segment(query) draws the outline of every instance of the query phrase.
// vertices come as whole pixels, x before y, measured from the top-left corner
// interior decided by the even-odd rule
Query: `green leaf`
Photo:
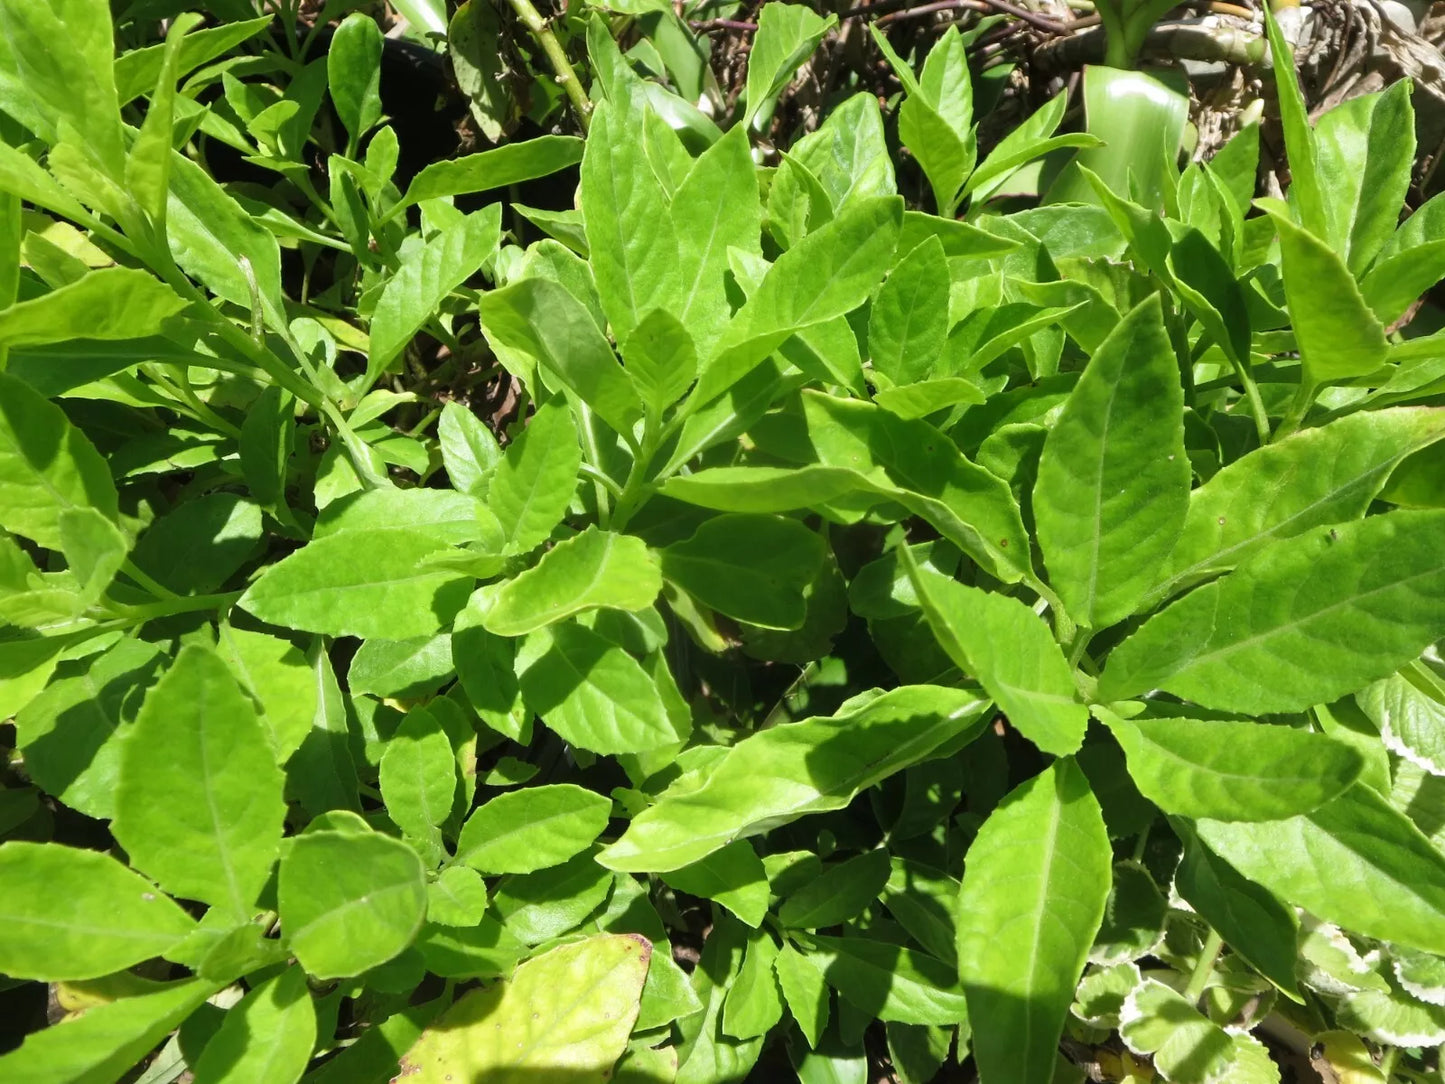
[[[187,645],[148,695],[122,746],[113,831],[135,866],[149,873],[175,895],[211,903],[239,922],[248,920],[280,846],[285,810],[282,798],[283,778],[255,708],[217,654],[205,647]]]
[[[345,18],[335,30],[327,54],[328,83],[332,102],[350,137],[349,146],[355,149],[362,135],[378,123],[383,112],[379,89],[384,38],[377,23],[371,16],[355,12]],[[354,156],[354,149],[347,154]]]
[[[63,412],[17,379],[0,372],[0,506],[3,510],[5,529],[53,550],[61,549],[60,514],[68,509],[91,508],[114,520],[117,515],[118,497],[106,463],[83,433],[70,424]]]
[[[393,736],[386,743],[379,767],[379,783],[389,816],[408,837],[427,847],[424,853],[439,858],[441,841],[439,829],[451,813],[457,787],[456,764],[450,741],[438,718],[425,707],[414,707],[408,712]]]
[[[697,376],[697,353],[694,342],[685,325],[666,310],[654,309],[644,315],[620,347],[627,374],[648,415],[659,416],[685,393]]]
[[[1101,146],[1103,142],[1093,133],[1075,133],[1053,134],[1063,119],[1068,103],[1068,95],[1061,92],[1003,137],[968,179],[963,189],[962,195],[971,195],[975,204],[988,198],[1019,168],[1031,161],[1042,158],[1056,150],[1073,147],[1087,148]]]
[[[892,270],[871,306],[868,330],[868,342],[874,368],[898,385],[907,385],[933,375],[943,349],[949,327],[949,272],[942,244],[936,237],[930,237],[904,257]]]
[[[305,971],[292,966],[252,988],[239,1003],[227,1011],[216,1033],[210,1038],[194,1067],[196,1084],[251,1080],[295,1084],[305,1071],[317,1041],[317,1013],[306,982]]]
[[[986,703],[970,691],[917,685],[894,690],[828,718],[817,718],[772,727],[742,739],[704,773],[685,775],[666,789],[651,806],[635,816],[621,839],[604,849],[598,859],[609,868],[639,872],[676,870],[740,838],[758,834],[810,813],[843,808],[862,790],[947,746],[956,749],[964,735],[981,729]]]
[[[536,566],[505,582],[480,589],[484,596],[482,623],[493,634],[512,637],[521,636],[585,611],[604,608],[632,611],[648,608],[662,589],[662,576],[657,560],[638,538],[599,530],[593,527],[549,550]]]
[[[271,25],[272,19],[264,17],[228,23],[187,35],[181,43],[176,64],[177,76],[183,76],[211,60],[224,55]],[[128,51],[115,58],[114,72],[120,104],[124,105],[155,88],[160,78],[166,50],[163,44]]]
[[[1082,772],[1071,759],[1063,759],[1011,792],[985,821],[968,852],[959,903],[957,949],[980,1072],[992,1081],[1032,1082],[1051,1077],[1058,1041],[1091,944],[1100,926],[1109,889],[1112,854],[1100,809]]]
[[[0,905],[7,928],[14,932],[0,946],[0,969],[13,978],[36,979],[49,982],[97,978],[167,952],[194,928],[194,922],[172,901],[143,878],[106,854],[57,845],[13,841],[0,845],[0,874],[7,888]]]
[[[1203,586],[1154,616],[1112,653],[1098,686],[1101,699],[1114,700],[1159,687],[1205,706],[1240,712],[1295,711],[1340,698],[1390,674],[1445,633],[1445,566],[1437,544],[1445,513],[1431,511],[1372,516],[1269,549],[1230,575]],[[1232,614],[1229,622],[1216,621],[1216,614]]]
[[[1429,952],[1445,953],[1445,858],[1403,813],[1398,812],[1372,790],[1358,785],[1313,812],[1284,820],[1260,823],[1201,820],[1195,824],[1200,840],[1242,874],[1290,903],[1359,934],[1394,941]]]
[[[422,246],[410,250],[378,298],[371,319],[367,374],[362,388],[369,388],[400,354],[453,290],[463,284],[495,253],[500,242],[500,204],[494,204],[482,210],[457,219]],[[374,26],[369,17],[364,20]]]
[[[595,861],[594,852],[589,850],[562,864],[503,880],[494,892],[492,908],[503,920],[506,933],[528,945],[537,945],[560,937],[574,930],[602,907],[613,887],[613,877]]]
[[[1384,746],[1434,775],[1445,776],[1445,682],[1438,673],[1421,662],[1413,662],[1399,672],[1356,693],[1357,704],[1379,729]]]
[[[563,284],[542,277],[530,277],[483,295],[480,307],[483,328],[490,342],[532,355],[618,433],[630,436],[635,422],[643,416],[637,392],[587,308]]]
[[[410,183],[401,201],[391,213],[398,213],[407,206],[431,199],[493,190],[546,176],[583,161],[583,142],[578,136],[542,135],[462,157],[431,163],[421,170]]]
[[[661,307],[677,313],[682,285],[679,264],[679,246],[667,197],[649,162],[641,132],[644,108],[637,102],[626,108],[615,102],[601,102],[594,111],[582,164],[578,201],[584,217],[590,260],[603,306],[616,341],[625,341],[645,313]]]
[[[561,403],[550,403],[538,409],[519,438],[509,447],[501,463],[494,470],[488,489],[488,505],[502,525],[509,552],[525,553],[547,538],[565,513],[574,492],[581,461],[581,452],[569,413]]]
[[[470,581],[446,569],[421,565],[422,559],[448,547],[448,540],[433,529],[399,527],[390,529],[349,530],[319,538],[267,569],[240,598],[238,605],[265,622],[324,634],[399,639],[431,635],[449,621],[464,602]]]
[[[805,934],[799,942],[806,949],[810,964],[822,970],[828,982],[853,1006],[878,1019],[890,1022],[921,1024],[956,1024],[968,1017],[965,997],[952,968],[932,957],[912,949],[862,937],[839,938]]]
[[[799,929],[818,929],[837,925],[857,916],[880,895],[889,879],[891,871],[887,850],[876,849],[824,868],[819,876],[785,899],[778,911],[778,919],[784,926]]]
[[[480,874],[467,867],[452,865],[441,870],[436,879],[428,884],[427,921],[432,924],[461,927],[476,927],[482,922],[488,903],[487,888]]]
[[[1384,365],[1389,351],[1383,326],[1369,308],[1343,259],[1327,244],[1286,219],[1276,211],[1269,212],[1278,231],[1285,293],[1300,354],[1303,383],[1312,388],[1374,373]]]
[[[451,638],[453,663],[468,700],[487,725],[498,732],[525,743],[529,741],[532,715],[523,705],[514,665],[516,653],[515,641],[493,635],[481,627],[481,608],[475,596],[457,616]]]
[[[130,150],[125,167],[126,185],[146,214],[157,227],[163,226],[167,207],[172,148],[175,136],[174,119],[178,66],[186,35],[203,21],[196,13],[186,13],[172,21],[166,32],[161,66],[140,132]]]
[[[132,722],[145,689],[154,682],[161,665],[162,653],[158,646],[127,637],[101,653],[62,666],[48,685],[15,716],[15,725],[28,777],[71,809],[99,819],[112,819],[122,741],[114,737],[119,728]]]
[[[380,697],[408,698],[428,695],[449,681],[454,673],[450,634],[441,634],[398,641],[373,639],[364,642],[353,657],[347,673],[349,691],[354,694],[367,693]]]
[[[675,727],[656,681],[626,652],[596,632],[572,621],[533,632],[517,652],[516,671],[525,703],[565,740],[595,753],[613,754],[642,752],[670,745],[686,737]]]
[[[456,402],[448,402],[443,408],[438,423],[438,435],[443,461],[449,480],[457,491],[479,498],[485,495],[488,480],[503,456],[494,433],[473,413]]]
[[[480,806],[467,820],[458,843],[456,860],[486,874],[526,873],[560,864],[587,849],[606,827],[612,809],[608,798],[570,783],[532,787],[499,795]]]
[[[686,866],[663,873],[661,878],[672,888],[697,896],[715,900],[754,930],[760,926],[768,910],[769,886],[764,865],[751,844],[745,840],[737,840]]]
[[[225,984],[193,978],[166,984],[138,981],[144,992],[95,1006],[62,1027],[44,1028],[27,1036],[20,1048],[0,1057],[0,1073],[4,1078],[34,1084],[89,1084],[119,1080],[181,1023]]]
[[[1019,600],[966,585],[918,568],[910,550],[903,546],[899,552],[931,629],[946,653],[963,671],[974,675],[1020,732],[1046,752],[1063,757],[1079,750],[1088,724],[1088,709],[1080,702],[1070,667],[1042,619]]]
[[[1130,778],[1144,796],[1169,814],[1225,820],[1270,821],[1310,812],[1348,789],[1360,775],[1364,761],[1354,749],[1323,734],[1256,722],[1175,718],[1126,720],[1110,714],[1103,717],[1126,753]]]
[[[427,902],[423,865],[413,849],[400,841],[379,834],[319,829],[297,837],[280,864],[278,886],[279,914],[291,951],[310,974],[320,979],[351,977],[391,960],[410,944],[422,925]]]
[[[822,465],[858,472],[863,488],[898,503],[927,520],[945,538],[963,550],[993,576],[1007,583],[1033,578],[1028,541],[1017,502],[1007,484],[964,456],[948,436],[922,420],[904,420],[877,406],[805,390],[802,397],[809,442]]]
[[[1345,256],[1350,272],[1359,278],[1395,231],[1410,182],[1410,163],[1415,156],[1415,126],[1409,86],[1397,83],[1380,93],[1361,95],[1341,103],[1321,116],[1315,131],[1318,172],[1323,189],[1331,195],[1334,248]]]
[[[710,608],[740,621],[773,629],[796,629],[802,625],[806,614],[805,591],[815,577],[825,555],[825,545],[821,537],[797,521],[775,516],[739,513],[718,516],[703,522],[690,538],[667,547],[660,552],[662,575]]]
[[[316,678],[302,651],[288,641],[262,633],[236,629],[223,624],[218,640],[217,652],[259,706],[262,722],[278,764],[284,764],[305,739],[317,714],[319,694]]]
[[[945,377],[879,390],[874,395],[874,402],[903,419],[922,418],[959,404],[981,405],[986,401],[983,392],[971,381],[957,377]]]
[[[814,465],[795,468],[761,467],[717,467],[668,478],[661,489],[665,495],[706,508],[729,512],[768,513],[788,511],[823,504],[861,488],[861,477],[852,470]]]
[[[261,508],[232,493],[217,492],[181,504],[155,521],[141,534],[131,555],[135,566],[178,594],[202,594],[219,589],[256,551],[263,536]]]
[[[901,223],[902,201],[893,196],[858,200],[780,256],[736,314],[703,367],[700,379],[689,401],[694,406],[705,404],[737,383],[795,332],[844,315],[863,304],[890,265]]]
[[[775,961],[774,968],[788,1008],[811,1046],[817,1046],[828,1023],[830,1004],[828,990],[822,971],[811,959],[801,953],[790,944],[785,943]]]
[[[722,1018],[722,1030],[725,1035],[735,1038],[746,1039],[765,1035],[781,1018],[784,1007],[782,992],[774,971],[780,947],[771,933],[764,929],[751,934],[737,976],[727,991]]]
[[[1269,12],[1263,16],[1268,39],[1291,180],[1290,199],[1303,227],[1316,238],[1329,238],[1331,217],[1320,174],[1316,141],[1299,83],[1294,55],[1273,14]]]
[[[1034,509],[1050,580],[1076,622],[1092,628],[1107,627],[1133,612],[1177,541],[1189,504],[1190,466],[1185,452],[1178,364],[1155,295],[1128,314],[1094,354],[1045,442],[1034,489]]]
[[[1201,843],[1191,830],[1175,825],[1186,845],[1176,873],[1175,886],[1181,897],[1220,935],[1227,945],[1293,999],[1300,999],[1296,971],[1299,920],[1293,908],[1286,906],[1268,890],[1244,878]]]
[[[754,126],[754,120],[770,118],[776,98],[784,90],[798,68],[813,52],[826,33],[838,23],[835,16],[821,17],[804,5],[778,3],[763,7],[748,60],[746,87],[747,108],[742,127]]]
[[[1214,572],[1233,569],[1274,541],[1295,537],[1319,526],[1355,519],[1362,516],[1394,470],[1410,454],[1445,438],[1445,410],[1404,407],[1353,413],[1315,429],[1305,430],[1253,451],[1228,464],[1192,494],[1184,528],[1151,599],[1159,599]]]
[[[1231,1074],[1237,1054],[1231,1036],[1198,1011],[1182,994],[1153,978],[1145,980],[1130,992],[1120,1013],[1120,1036],[1135,1054],[1149,1057],[1167,1080],[1181,1084],[1206,1084],[1235,1078]]]
[[[738,124],[698,157],[672,197],[671,211],[679,242],[680,306],[674,315],[694,340],[699,356],[707,356],[732,315],[725,288],[730,248],[760,256],[761,211],[756,167],[752,161],[745,127]]]
[[[87,606],[99,599],[111,583],[126,557],[130,540],[110,519],[94,509],[74,508],[59,513],[60,545],[78,587],[77,595],[82,606]]]
[[[635,1021],[652,952],[651,943],[637,935],[601,935],[551,950],[520,965],[507,980],[467,993],[426,1030],[401,1060],[401,1074],[415,1084],[440,1084],[448,1079],[494,1081],[498,1084],[518,1084],[524,1080],[572,1075],[606,1079],[622,1054]]]

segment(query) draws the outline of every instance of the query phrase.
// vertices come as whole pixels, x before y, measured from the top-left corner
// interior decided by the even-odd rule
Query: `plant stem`
[[[1379,1065],[1381,1073],[1387,1082],[1390,1081],[1400,1055],[1400,1047],[1391,1046],[1384,1048]]]
[[[122,572],[142,588],[158,599],[174,599],[180,597],[173,591],[165,587],[138,568],[129,558],[122,563]]]
[[[592,105],[559,41],[544,18],[530,0],[509,0],[511,7],[544,51],[558,83],[563,87],[584,132],[589,129]]]
[[[147,604],[116,606],[114,610],[115,616],[131,624],[139,624],[153,619],[185,613],[209,610],[226,610],[245,592],[226,593],[185,597],[175,596]]]
[[[1277,441],[1291,434],[1298,429],[1313,402],[1317,388],[1313,385],[1301,381],[1283,419],[1274,433],[1272,440]]]
[[[1222,939],[1219,934],[1211,929],[1201,950],[1199,958],[1191,974],[1187,985],[1183,993],[1184,998],[1193,1006],[1197,1003],[1213,974],[1214,966],[1223,947]]]

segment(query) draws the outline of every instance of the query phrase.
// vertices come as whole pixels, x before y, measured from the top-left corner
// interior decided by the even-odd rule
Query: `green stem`
[[[1381,1073],[1387,1082],[1391,1079],[1400,1055],[1400,1047],[1384,1047],[1379,1065]]]
[[[1196,1004],[1206,988],[1214,970],[1214,966],[1223,948],[1223,942],[1219,934],[1211,929],[1201,950],[1199,958],[1191,974],[1187,985],[1183,993],[1184,998],[1192,1005]]]
[[[656,426],[650,418],[645,427],[641,446],[638,450],[621,493],[618,497],[609,526],[614,530],[623,530],[630,519],[646,500],[647,478],[661,435]]]
[[[1298,387],[1284,417],[1275,431],[1272,440],[1277,441],[1296,431],[1312,405],[1317,389],[1315,385],[1303,382]]]
[[[174,599],[179,597],[176,593],[165,587],[138,568],[131,560],[127,559],[122,563],[122,572],[143,589],[147,591],[158,599]]]
[[[244,592],[227,593],[186,597],[177,596],[138,606],[126,605],[116,606],[112,609],[116,617],[130,624],[137,624],[163,617],[186,613],[210,610],[222,611],[227,609],[237,601]]]
[[[565,52],[549,25],[530,0],[508,0],[513,10],[542,48],[558,82],[564,89],[581,126],[584,132],[589,129],[592,106]]]

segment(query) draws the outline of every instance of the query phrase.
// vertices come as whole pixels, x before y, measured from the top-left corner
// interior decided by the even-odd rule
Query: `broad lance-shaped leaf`
[[[68,509],[90,508],[112,519],[117,516],[118,496],[107,465],[88,438],[70,423],[62,411],[20,380],[0,372],[0,501],[5,529],[52,550],[61,550],[60,516]]]
[[[1438,542],[1445,527],[1445,511],[1423,511],[1371,516],[1271,548],[1231,574],[1199,588],[1154,616],[1112,653],[1100,680],[1099,697],[1116,701],[1157,687],[1209,707],[1251,713],[1299,711],[1312,705],[1331,702],[1395,671],[1445,634],[1445,556]]]
[[[1319,525],[1346,521],[1361,517],[1397,465],[1409,455],[1445,438],[1445,407],[1402,407],[1353,413],[1318,428],[1305,430],[1253,451],[1227,465],[1192,493],[1183,529],[1150,600],[1159,600],[1209,574],[1234,568],[1273,541],[1293,537]]]
[[[753,255],[760,255],[761,216],[757,170],[750,153],[746,130],[738,124],[695,160],[691,170],[673,196],[671,210],[678,236],[684,240],[679,246],[680,306],[676,316],[692,337],[700,356],[707,356],[732,315],[727,296],[728,251],[734,248]]]
[[[1445,858],[1410,820],[1372,790],[1359,784],[1309,814],[1267,823],[1196,821],[1196,831],[1205,844],[1244,875],[1289,902],[1350,931],[1436,953],[1445,953]]]
[[[487,492],[487,504],[502,525],[508,552],[525,553],[547,538],[565,513],[575,490],[582,455],[569,410],[560,402],[553,401],[539,408],[492,473]]]
[[[428,846],[432,855],[440,857],[441,837],[439,828],[451,813],[457,786],[455,758],[446,732],[435,715],[423,706],[410,710],[385,746],[379,768],[379,783],[389,816],[409,838]]]
[[[954,970],[937,959],[915,949],[863,937],[830,937],[811,935],[801,939],[810,963],[824,972],[828,983],[856,1008],[880,1020],[899,1023],[953,1025],[968,1019],[968,1009]]]
[[[598,633],[573,621],[540,629],[525,640],[516,655],[516,672],[525,704],[568,742],[593,752],[610,755],[643,752],[669,745],[685,738],[687,720],[677,721],[670,715],[657,681],[627,652]]]
[[[1034,489],[1034,510],[1049,577],[1075,622],[1093,628],[1107,627],[1132,613],[1174,546],[1187,513],[1190,469],[1183,442],[1182,397],[1176,356],[1164,326],[1160,298],[1155,294],[1128,314],[1094,354],[1045,441]]]
[[[551,174],[581,161],[583,154],[583,140],[575,136],[543,135],[535,138],[504,145],[491,150],[433,163],[419,172],[408,187],[402,200],[387,215],[399,214],[407,206],[428,199],[488,191]]]
[[[948,436],[924,421],[899,418],[879,406],[805,390],[802,396],[808,440],[822,465],[856,471],[871,491],[898,503],[929,521],[943,536],[970,555],[991,574],[1005,582],[1034,581],[1028,539],[1017,503],[1006,482],[966,458]]]
[[[78,1081],[118,1081],[162,1042],[169,1033],[227,984],[197,977],[165,984],[136,979],[143,991],[92,1007],[64,1027],[47,1027],[27,1035],[20,1047],[0,1057],[0,1078],[34,1084],[74,1084]]]
[[[1052,1077],[1063,1026],[1090,947],[1102,921],[1110,884],[1112,854],[1100,807],[1079,767],[1066,757],[1011,792],[985,821],[967,854],[958,910],[957,952],[980,1074],[990,1084],[1032,1084]]]
[[[749,59],[746,86],[747,111],[742,128],[749,127],[759,116],[770,117],[774,100],[789,83],[797,69],[811,54],[828,30],[836,24],[836,17],[821,18],[805,5],[776,5],[762,13]]]
[[[931,375],[943,349],[949,327],[949,270],[942,244],[937,237],[930,237],[905,256],[892,270],[871,307],[868,334],[868,342],[874,368],[897,385],[907,385]]]
[[[431,635],[444,625],[465,604],[471,580],[447,569],[422,565],[423,559],[449,547],[448,536],[434,528],[399,527],[392,529],[345,530],[316,539],[266,570],[239,600],[238,606],[268,623],[331,635],[350,635],[365,638],[400,639]]]
[[[1330,246],[1276,212],[1270,211],[1279,234],[1284,287],[1301,361],[1302,381],[1309,389],[1376,372],[1386,363],[1388,347],[1383,326],[1370,310],[1344,261]]]
[[[529,788],[502,794],[481,805],[468,819],[459,838],[456,860],[487,874],[522,874],[562,863],[585,850],[605,829],[612,810],[608,798],[573,784],[557,784]]]
[[[107,854],[58,845],[13,841],[0,845],[0,878],[7,888],[0,898],[0,918],[11,932],[0,944],[0,970],[12,977],[54,982],[97,978],[167,952],[196,926],[179,906],[138,874]]]
[[[1125,751],[1130,778],[1144,796],[1170,814],[1226,820],[1269,821],[1307,813],[1347,790],[1360,775],[1364,760],[1353,748],[1324,735],[1279,725],[1241,721],[1177,718],[1125,720],[1109,713],[1102,716]]]
[[[673,782],[654,804],[635,816],[622,838],[602,851],[597,860],[609,868],[634,872],[669,871],[685,866],[738,838],[755,835],[813,812],[843,808],[861,791],[909,765],[923,761],[944,747],[957,748],[981,729],[987,702],[972,691],[914,684],[894,690],[860,704],[848,705],[836,716],[776,726],[747,737],[733,746],[719,762]]]
[[[774,513],[821,505],[865,486],[859,473],[848,469],[812,465],[795,468],[765,467],[718,467],[668,478],[661,488],[665,495],[702,507],[727,512]]]
[[[1264,11],[1263,17],[1273,63],[1272,68],[1276,85],[1282,127],[1291,174],[1290,200],[1303,226],[1315,236],[1322,238],[1329,236],[1330,211],[1319,173],[1316,141],[1299,83],[1293,51],[1286,40],[1272,11]]]
[[[706,606],[735,619],[771,629],[789,630],[802,626],[806,615],[805,592],[815,578],[826,553],[826,544],[818,534],[797,521],[776,516],[737,513],[704,520],[691,537],[661,550],[662,574]]]
[[[770,893],[766,869],[750,841],[737,840],[690,864],[661,875],[665,883],[677,890],[696,896],[713,900],[730,911],[741,921],[755,930],[760,927],[767,913]]]
[[[579,1078],[604,1080],[622,1054],[637,1016],[653,946],[640,935],[600,935],[554,949],[521,964],[509,978],[465,995],[442,1015],[401,1059],[401,1077],[419,1084],[442,1084],[447,1081],[495,1081],[499,1084],[520,1084],[524,1080]]]
[[[518,637],[587,610],[607,608],[631,611],[648,608],[662,589],[662,575],[657,559],[639,538],[599,530],[593,527],[554,547],[532,568],[509,580],[483,588],[483,626],[495,635]]]
[[[854,201],[837,216],[781,255],[728,325],[712,355],[702,366],[701,376],[688,403],[692,408],[702,406],[740,381],[795,332],[846,314],[865,302],[891,263],[902,220],[902,202],[896,197],[879,197]]]
[[[283,932],[294,955],[312,976],[323,979],[354,976],[391,959],[408,947],[423,923],[427,900],[424,866],[414,849],[400,840],[377,833],[346,828],[309,831],[296,838],[278,867],[278,906]]]
[[[594,110],[582,162],[578,202],[584,218],[590,260],[603,308],[616,341],[624,341],[644,314],[656,307],[679,313],[682,288],[679,264],[679,245],[666,195],[647,157],[643,135],[643,107],[640,103],[603,102]]]
[[[697,349],[685,325],[666,310],[654,309],[647,313],[619,348],[625,363],[626,374],[645,410],[652,417],[659,416],[689,388],[697,375]]]
[[[302,969],[294,965],[252,988],[238,1004],[227,1010],[218,1030],[210,1037],[194,1067],[195,1084],[236,1080],[250,1080],[292,1084],[304,1073],[317,1041],[317,1013]]]
[[[211,903],[239,922],[247,919],[277,856],[284,822],[283,779],[254,706],[220,658],[210,649],[190,644],[182,648],[173,665],[148,694],[122,748],[113,832],[136,867],[149,873],[175,895]]]
[[[378,298],[371,322],[370,341],[365,387],[370,387],[403,350],[448,295],[470,277],[495,252],[500,241],[500,204],[495,204],[461,218],[405,258]]]
[[[379,93],[380,71],[384,41],[376,21],[360,13],[354,13],[341,21],[335,31],[327,52],[328,86],[332,102],[350,138],[350,157],[363,135],[380,120],[383,108]]]
[[[479,310],[484,332],[492,343],[530,354],[618,433],[630,436],[634,423],[642,417],[642,401],[624,369],[619,364],[600,328],[585,306],[561,283],[541,277],[529,277],[483,295]]]
[[[1176,873],[1175,885],[1179,894],[1222,938],[1229,947],[1294,1000],[1300,1001],[1296,968],[1298,956],[1299,919],[1293,907],[1287,906],[1268,890],[1243,877],[1201,843],[1185,822],[1177,821],[1171,825],[1186,845]]]
[[[189,306],[173,289],[148,273],[130,268],[115,267],[91,271],[73,282],[47,294],[0,310],[0,346],[44,345],[80,338],[92,340],[119,340],[140,338],[160,334],[165,321]]]
[[[898,550],[933,634],[951,660],[983,685],[1015,727],[1044,751],[1059,756],[1070,755],[1081,747],[1088,724],[1088,711],[1079,698],[1069,665],[1042,619],[1019,600],[963,584],[918,567],[907,546]]]

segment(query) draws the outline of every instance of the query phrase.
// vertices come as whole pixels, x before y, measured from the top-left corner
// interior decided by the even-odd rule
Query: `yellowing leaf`
[[[401,1061],[401,1077],[411,1084],[441,1084],[448,1081],[484,1081],[490,1084],[529,1084],[555,1073],[579,1084],[586,1080],[606,1081],[623,1050],[636,1017],[652,951],[651,943],[637,935],[602,935],[554,949],[519,966],[511,978],[467,994],[428,1028]]]

